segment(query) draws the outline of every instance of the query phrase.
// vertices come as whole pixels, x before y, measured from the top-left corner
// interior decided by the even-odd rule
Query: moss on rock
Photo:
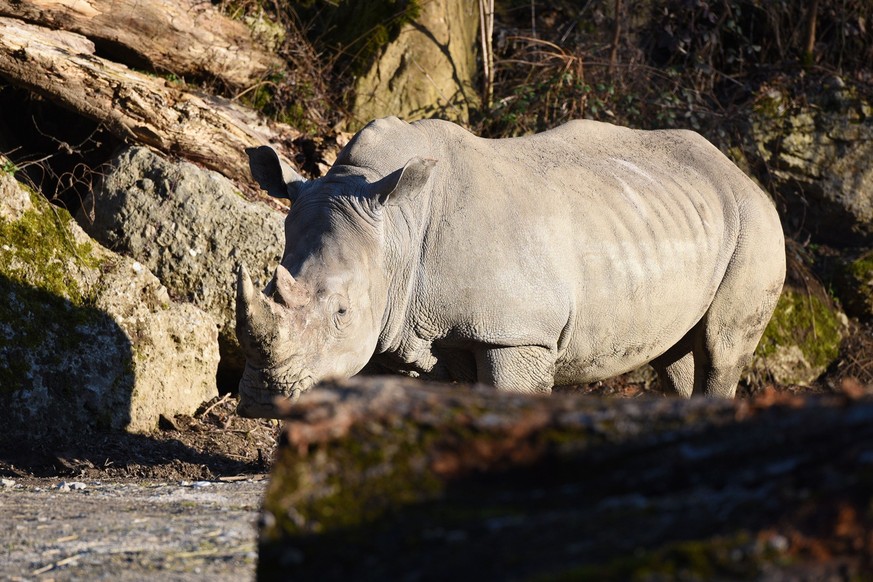
[[[25,211],[18,220],[12,221],[0,218],[0,240],[2,244],[0,255],[0,273],[11,281],[33,287],[66,299],[76,306],[88,305],[93,302],[94,292],[82,286],[82,275],[99,267],[101,261],[93,253],[93,246],[89,243],[77,243],[69,227],[72,218],[65,209],[53,207],[40,196],[34,193],[29,193],[31,208]]]
[[[786,384],[807,384],[815,380],[837,358],[845,327],[845,323],[835,308],[817,295],[805,292],[793,287],[786,287],[777,304],[776,309],[758,346],[756,367],[770,375],[776,382]]]
[[[42,197],[19,186],[9,174],[0,178],[8,206],[0,219],[0,306],[0,390],[7,394],[35,387],[32,372],[37,360],[54,368],[63,367],[65,355],[85,341],[88,328],[105,323],[106,317],[93,308],[96,290],[94,286],[101,260],[93,255],[91,244],[77,242],[69,227],[72,218],[65,210],[51,207]]]
[[[601,564],[594,564],[554,573],[539,579],[555,581],[586,580],[671,580],[754,579],[767,569],[768,564],[785,559],[780,552],[765,544],[756,543],[747,532],[742,531],[733,535],[719,536],[703,539],[667,543],[663,547],[637,552],[631,556],[626,556]]]
[[[868,251],[860,257],[848,263],[843,268],[837,279],[837,291],[849,315],[864,320],[873,319],[873,251]]]

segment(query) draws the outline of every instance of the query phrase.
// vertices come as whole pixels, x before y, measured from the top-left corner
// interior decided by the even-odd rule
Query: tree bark
[[[415,22],[405,24],[396,39],[384,46],[379,55],[368,71],[355,81],[355,99],[352,105],[350,129],[360,128],[372,119],[392,115],[398,116],[408,121],[436,116],[461,123],[468,123],[470,109],[476,106],[478,98],[475,86],[476,64],[477,5],[465,0],[440,0],[421,3],[421,13]]]
[[[759,579],[766,573],[813,572],[811,579],[843,568],[850,573],[869,573],[873,554],[873,520],[868,511],[873,495],[873,400],[869,396],[804,398],[772,393],[755,400],[602,399],[569,395],[530,397],[452,386],[430,386],[399,378],[362,378],[324,386],[304,396],[286,411],[287,421],[264,504],[260,542],[259,579],[305,578],[371,580],[402,579],[510,579]]]
[[[165,153],[184,157],[241,182],[251,182],[244,148],[260,144],[286,142],[298,137],[299,133],[286,126],[264,124],[251,112],[228,101],[187,91],[161,78],[138,73],[122,65],[94,56],[94,45],[87,39],[75,33],[51,30],[14,19],[0,17],[0,75],[11,83],[31,90],[77,113],[103,123],[106,128],[122,138],[149,145]]]
[[[282,66],[280,59],[264,50],[244,24],[223,16],[211,3],[191,0],[0,0],[0,16],[13,17],[53,29],[79,33],[93,41],[103,53],[132,65],[158,72],[173,73],[181,77],[217,79],[232,87],[243,88],[257,83]]]

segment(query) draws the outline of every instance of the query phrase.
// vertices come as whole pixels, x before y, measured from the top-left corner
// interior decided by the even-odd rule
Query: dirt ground
[[[235,415],[236,398],[228,396],[206,404],[195,416],[161,420],[161,430],[151,435],[107,434],[71,435],[69,439],[30,446],[0,445],[0,580],[141,580],[145,579],[238,581],[253,579],[256,560],[256,520],[280,426],[276,421],[244,419]]]

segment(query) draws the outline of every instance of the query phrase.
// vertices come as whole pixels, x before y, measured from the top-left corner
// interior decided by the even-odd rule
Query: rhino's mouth
[[[279,418],[278,410],[274,403],[277,398],[286,398],[294,402],[305,392],[309,390],[315,383],[311,376],[306,375],[302,377],[298,374],[293,380],[286,374],[279,373],[275,370],[268,370],[258,369],[247,363],[245,371],[239,385],[239,401],[236,412],[241,416],[249,418]]]

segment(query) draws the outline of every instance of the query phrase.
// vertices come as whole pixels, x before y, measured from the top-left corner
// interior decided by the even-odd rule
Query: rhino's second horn
[[[245,265],[241,265],[238,271],[237,284],[237,333],[247,357],[255,362],[262,363],[269,359],[269,346],[273,345],[279,334],[278,319],[270,304],[270,300],[260,291],[255,289]]]

